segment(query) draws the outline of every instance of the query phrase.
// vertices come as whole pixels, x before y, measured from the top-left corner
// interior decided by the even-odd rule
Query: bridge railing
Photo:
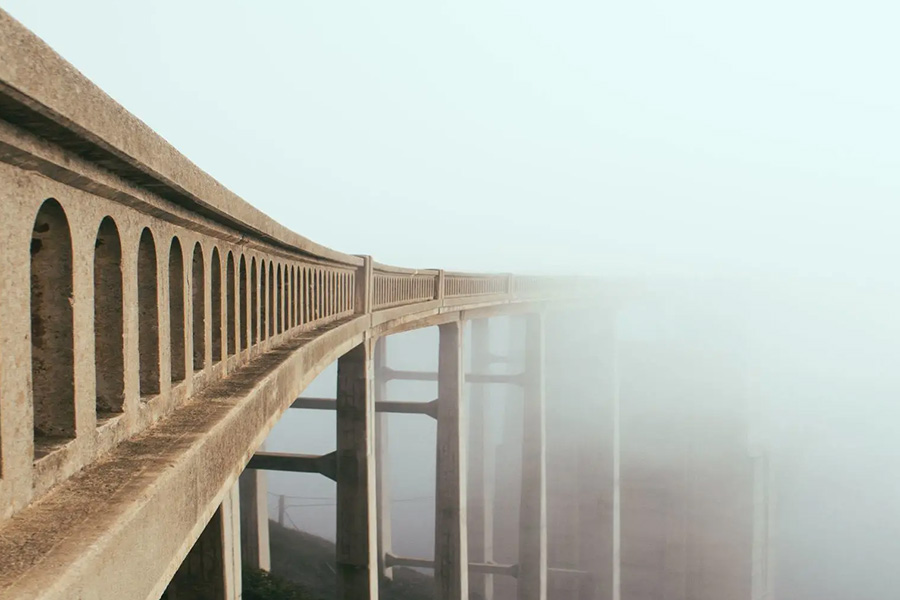
[[[377,310],[398,306],[433,300],[438,298],[439,277],[441,273],[437,270],[418,270],[389,266],[376,263],[373,267],[373,279],[371,283],[372,297],[372,309]]]
[[[511,276],[507,274],[494,275],[482,274],[452,273],[446,273],[444,280],[444,297],[450,298],[466,296],[502,295],[511,293]]]
[[[0,520],[5,519],[117,445],[147,429],[198,394],[299,333],[360,314],[408,306],[411,313],[444,302],[455,306],[497,303],[554,296],[562,283],[533,278],[408,269],[384,265],[324,247],[285,228],[224,188],[91,83],[32,34],[0,10],[0,286]]]

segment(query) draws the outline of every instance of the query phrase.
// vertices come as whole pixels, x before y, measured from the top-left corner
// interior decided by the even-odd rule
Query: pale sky
[[[772,0],[743,3],[701,0],[608,2],[276,2],[0,0],[0,5],[33,30],[97,84],[226,186],[295,231],[341,251],[372,254],[378,261],[414,267],[481,270],[703,275],[724,272],[896,278],[900,150],[900,80],[895,76],[900,12],[895,2]]]

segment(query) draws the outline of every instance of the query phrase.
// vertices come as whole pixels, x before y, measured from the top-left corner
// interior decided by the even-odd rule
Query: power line
[[[270,493],[269,494],[275,497],[281,497],[299,500],[329,500],[329,502],[305,503],[297,503],[287,504],[284,508],[328,507],[331,506],[336,506],[337,503],[332,498],[324,497],[313,497],[291,496]],[[421,496],[423,497],[400,498],[391,500],[391,504],[402,503],[433,501],[435,496]]]

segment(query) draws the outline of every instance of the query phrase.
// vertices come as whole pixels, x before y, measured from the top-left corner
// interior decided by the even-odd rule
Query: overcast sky
[[[900,126],[896,2],[772,0],[743,3],[709,0],[606,2],[274,2],[0,0],[0,5],[34,31],[96,83],[222,183],[295,231],[342,251],[373,254],[379,261],[418,267],[527,271],[557,269],[638,274],[740,272],[893,278],[897,256],[896,232]]]

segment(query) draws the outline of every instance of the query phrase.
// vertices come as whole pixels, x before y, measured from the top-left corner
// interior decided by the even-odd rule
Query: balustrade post
[[[439,326],[438,408],[436,474],[435,547],[434,571],[436,591],[435,600],[468,600],[468,565],[467,512],[465,440],[466,416],[462,394],[464,383],[462,356],[462,322],[455,321]]]
[[[445,296],[445,274],[444,270],[438,270],[438,273],[435,284],[435,293],[434,298],[437,300],[442,300]]]
[[[367,255],[360,257],[364,259],[364,264],[356,270],[355,283],[355,291],[354,312],[357,314],[367,314],[372,312],[373,266],[372,256]]]

